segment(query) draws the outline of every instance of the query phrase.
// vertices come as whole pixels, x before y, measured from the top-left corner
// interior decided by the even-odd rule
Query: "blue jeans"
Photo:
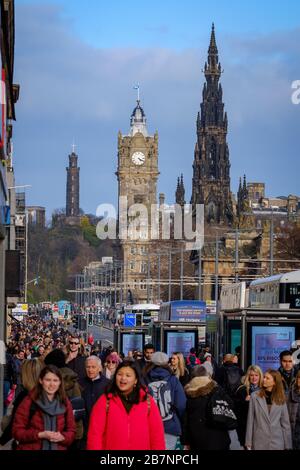
[[[9,392],[11,388],[11,386],[10,381],[4,381],[3,390],[3,416],[5,416],[6,415],[7,407],[5,404],[5,402],[8,396]]]

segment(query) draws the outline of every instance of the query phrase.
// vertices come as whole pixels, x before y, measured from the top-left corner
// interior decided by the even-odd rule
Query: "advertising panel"
[[[206,303],[203,301],[175,301],[171,303],[171,315],[170,320],[177,322],[197,322],[206,320]]]
[[[122,333],[122,352],[124,353],[125,357],[127,356],[129,351],[137,350],[142,351],[143,349],[143,334],[141,333],[136,333],[132,334]]]
[[[292,344],[295,340],[296,329],[295,326],[289,326],[279,325],[277,326],[252,326],[251,339],[251,363],[254,364],[259,365],[264,372],[269,368],[276,369],[280,366],[279,357],[281,351],[291,349]]]
[[[181,352],[184,357],[188,356],[191,348],[196,346],[196,331],[166,331],[166,351],[167,355],[171,356],[175,352]]]

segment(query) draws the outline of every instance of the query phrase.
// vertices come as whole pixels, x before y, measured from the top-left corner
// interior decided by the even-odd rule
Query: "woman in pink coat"
[[[87,447],[88,450],[165,450],[164,430],[162,421],[159,410],[154,400],[147,392],[140,381],[139,373],[134,362],[130,361],[125,361],[118,365],[112,382],[105,394],[101,396],[94,406],[92,412],[90,419],[88,432]]]

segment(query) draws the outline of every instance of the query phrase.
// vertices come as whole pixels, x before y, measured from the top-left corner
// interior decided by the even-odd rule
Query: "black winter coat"
[[[186,393],[188,398],[184,420],[182,442],[185,445],[189,445],[192,451],[207,450],[229,450],[230,442],[229,431],[213,428],[209,425],[206,418],[207,409],[207,405],[212,395],[217,389],[217,385],[212,379],[207,384],[207,377],[194,377],[185,388]]]
[[[83,382],[83,381],[86,377],[85,360],[87,359],[83,356],[78,355],[77,357],[66,363],[66,367],[67,367],[76,373],[78,377],[78,381],[81,386]]]
[[[85,378],[82,382],[83,391],[81,396],[84,398],[88,421],[92,408],[96,402],[104,392],[106,387],[110,382],[104,375],[101,375],[100,378],[93,381],[89,378]]]
[[[295,390],[295,384],[291,389],[289,393],[288,400],[287,404],[289,413],[290,420],[292,433],[293,449],[300,450],[300,393]]]
[[[240,444],[243,446],[245,445],[246,430],[248,413],[249,407],[249,401],[246,400],[247,394],[247,389],[245,385],[241,385],[238,389],[234,397],[234,401],[235,409],[238,420],[238,425],[236,430]],[[251,396],[251,389],[249,392]],[[254,390],[255,392],[258,388]]]

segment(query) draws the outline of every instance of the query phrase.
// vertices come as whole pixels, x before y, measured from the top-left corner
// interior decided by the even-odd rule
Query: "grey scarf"
[[[36,403],[43,413],[44,427],[44,431],[52,431],[57,432],[57,425],[56,416],[58,415],[65,414],[66,408],[60,401],[58,397],[55,397],[51,402],[43,391],[42,397],[37,400]],[[42,446],[42,450],[57,450],[57,444],[46,439],[43,439]]]

